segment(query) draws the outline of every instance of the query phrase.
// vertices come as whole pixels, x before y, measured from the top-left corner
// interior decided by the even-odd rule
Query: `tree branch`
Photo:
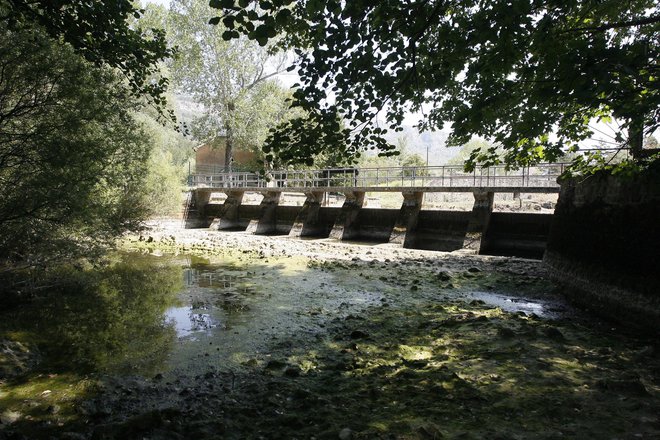
[[[565,30],[559,33],[580,32],[602,32],[607,30],[614,29],[655,24],[660,22],[660,15],[653,15],[655,16],[647,17],[642,19],[632,20],[621,22],[610,23],[595,27],[585,27],[569,29]]]

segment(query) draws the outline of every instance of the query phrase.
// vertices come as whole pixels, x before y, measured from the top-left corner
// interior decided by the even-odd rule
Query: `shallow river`
[[[61,273],[67,281],[26,305],[0,313],[0,439],[20,432],[31,438],[186,438],[194,431],[197,438],[338,438],[544,438],[631,438],[658,434],[658,354],[645,338],[620,335],[572,310],[556,293],[556,288],[546,281],[538,263],[500,259],[464,259],[389,261],[367,257],[334,260],[288,255],[266,257],[248,252],[211,260],[193,256],[118,254],[109,268],[99,271]]]

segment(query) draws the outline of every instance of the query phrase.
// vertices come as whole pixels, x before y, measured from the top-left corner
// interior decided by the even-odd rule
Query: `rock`
[[[470,267],[469,269],[468,267],[468,272],[473,273],[477,273],[481,271],[479,268],[475,267]]]
[[[452,277],[450,273],[446,271],[441,271],[436,274],[436,277],[438,280],[446,282],[446,281],[450,281]]]
[[[18,412],[9,410],[3,411],[5,412],[0,413],[0,423],[4,425],[10,425],[16,422],[21,418],[22,414]]]
[[[631,379],[603,379],[596,382],[596,387],[600,389],[622,394],[626,394],[641,397],[648,397],[650,395],[643,383],[637,378]]]
[[[345,428],[340,431],[338,436],[340,440],[348,440],[353,438],[353,431],[349,428]]]
[[[508,339],[512,338],[516,336],[516,333],[511,329],[507,327],[502,327],[498,328],[498,334],[501,338]]]
[[[299,377],[302,372],[301,368],[296,365],[289,365],[284,371],[284,375],[288,377]]]
[[[566,340],[562,332],[556,328],[554,327],[549,327],[545,329],[544,330],[544,334],[549,338],[553,340],[560,341]]]
[[[271,359],[273,360],[269,360],[265,366],[265,369],[270,370],[275,370],[284,368],[286,365],[283,361],[275,359]]]
[[[369,334],[361,330],[355,330],[351,332],[350,337],[352,339],[361,339],[365,338],[369,336]]]

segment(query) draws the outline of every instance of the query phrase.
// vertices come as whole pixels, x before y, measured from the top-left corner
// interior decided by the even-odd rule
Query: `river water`
[[[645,340],[615,335],[585,321],[554,293],[556,288],[544,279],[537,263],[501,259],[385,261],[381,258],[322,259],[290,255],[270,257],[240,252],[211,260],[195,256],[129,253],[117,254],[107,268],[94,271],[63,270],[53,288],[23,306],[0,312],[0,437],[21,434],[36,438],[187,438],[194,433],[196,438],[337,438],[340,434],[368,438],[487,438],[607,438],[613,432],[652,434],[658,432],[658,357]],[[157,421],[145,422],[146,413]]]

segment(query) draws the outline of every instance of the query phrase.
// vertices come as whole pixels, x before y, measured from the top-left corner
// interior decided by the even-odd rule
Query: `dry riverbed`
[[[326,240],[301,240],[234,233],[157,227],[139,237],[128,237],[121,246],[135,253],[132,258],[178,265],[190,279],[177,293],[176,305],[159,310],[161,330],[150,345],[139,345],[139,363],[125,351],[85,375],[39,361],[47,349],[9,325],[0,325],[0,366],[6,378],[0,380],[0,438],[139,439],[210,439],[214,438],[317,439],[559,439],[566,438],[617,439],[660,438],[660,358],[656,341],[618,329],[571,308],[561,298],[559,289],[547,281],[540,261],[407,250],[390,246],[337,243]],[[142,329],[130,337],[139,340]]]

